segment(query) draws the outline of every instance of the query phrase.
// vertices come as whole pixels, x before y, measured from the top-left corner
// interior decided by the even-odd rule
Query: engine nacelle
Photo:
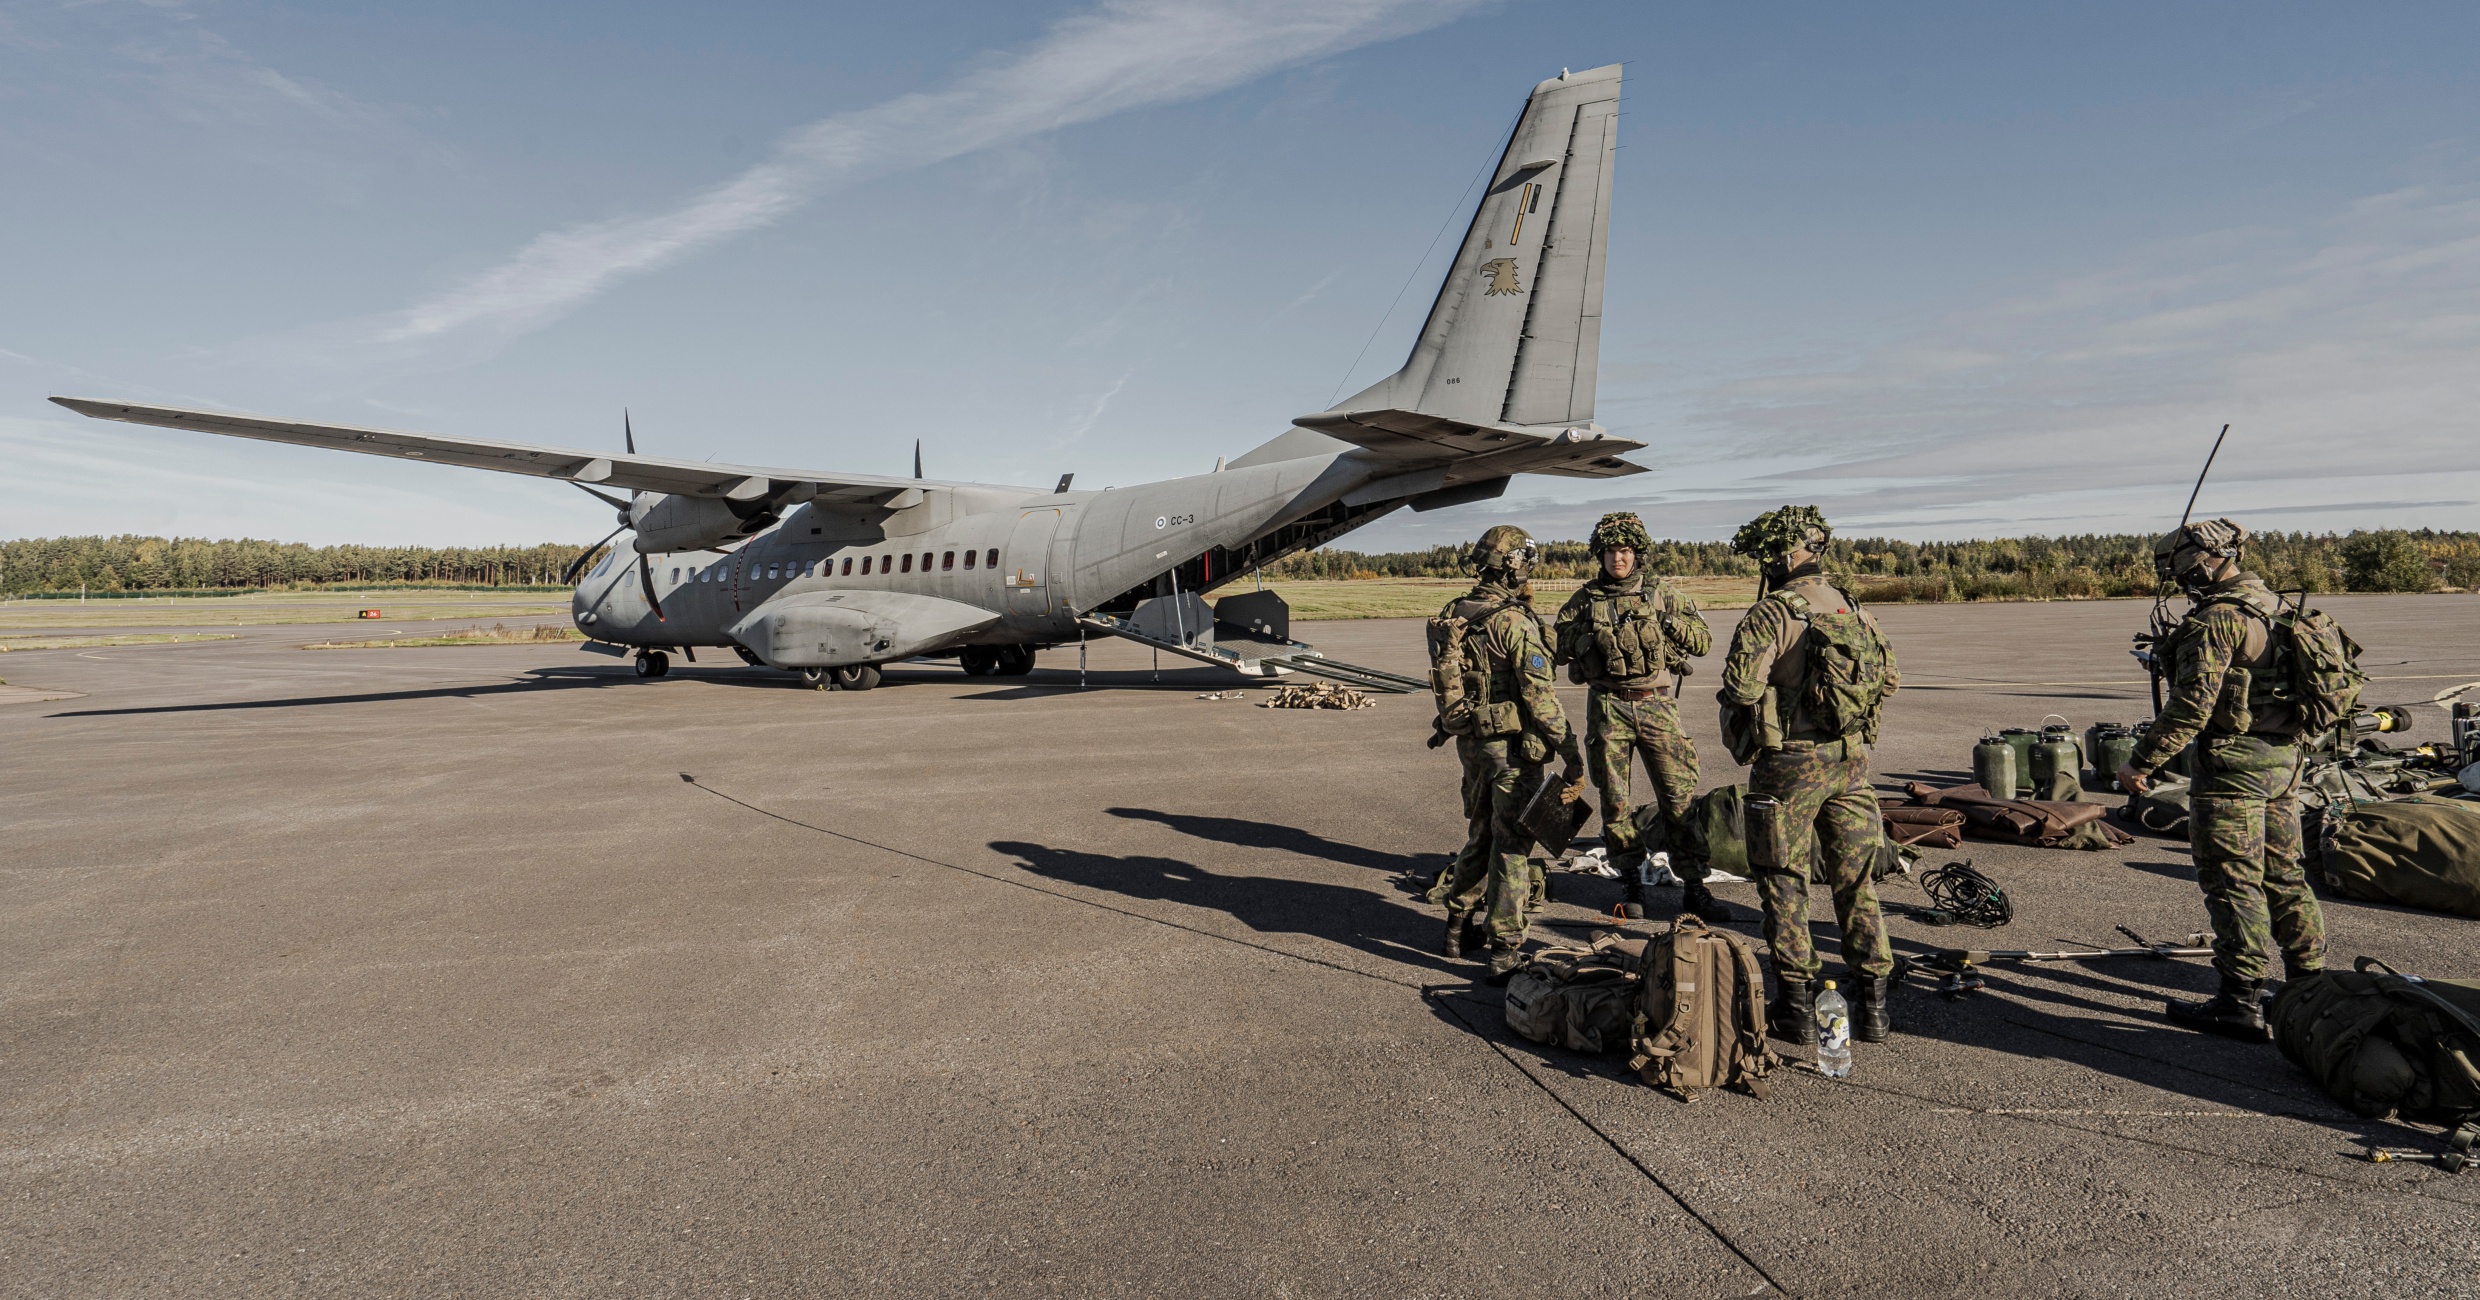
[[[702,550],[758,530],[774,519],[771,511],[763,511],[764,502],[755,503],[762,510],[743,517],[751,503],[738,503],[723,499],[663,494],[640,497],[630,511],[635,524],[634,548],[644,555]]]

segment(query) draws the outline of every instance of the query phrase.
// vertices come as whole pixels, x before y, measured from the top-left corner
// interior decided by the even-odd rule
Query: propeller
[[[580,554],[562,574],[562,583],[572,584],[589,559],[622,532],[632,529],[635,523],[634,506],[638,493],[633,490],[629,499],[624,500],[569,479],[572,485],[618,510],[618,527]],[[649,607],[659,621],[667,621],[655,593],[649,556],[639,551],[636,564],[642,591]],[[632,424],[629,413],[624,409],[624,444],[629,455],[636,455]]]

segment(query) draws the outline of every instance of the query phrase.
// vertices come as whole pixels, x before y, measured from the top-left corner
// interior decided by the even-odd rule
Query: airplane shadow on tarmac
[[[1016,841],[993,841],[990,849],[1019,859],[1022,868],[1036,875],[1126,897],[1223,912],[1258,933],[1295,933],[1321,939],[1394,962],[1448,970],[1449,963],[1431,952],[1439,922],[1387,898],[1359,888],[1271,877],[1224,875],[1178,859],[1144,855],[1117,856]]]

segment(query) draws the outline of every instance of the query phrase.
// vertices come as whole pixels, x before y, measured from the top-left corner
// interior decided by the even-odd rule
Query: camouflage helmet
[[[1731,543],[1734,552],[1763,559],[1779,558],[1796,549],[1820,550],[1832,535],[1831,528],[1815,505],[1786,505],[1761,515],[1738,530]]]
[[[1528,557],[1534,546],[1528,532],[1514,525],[1497,525],[1487,530],[1468,552],[1466,562],[1473,569],[1484,572],[1506,566],[1513,557],[1524,555]]]
[[[1631,512],[1615,512],[1604,515],[1596,525],[1590,536],[1590,552],[1597,556],[1614,549],[1632,549],[1642,556],[1651,549],[1651,539],[1639,516]]]
[[[2192,570],[2215,567],[2212,562],[2240,557],[2248,537],[2247,530],[2226,517],[2184,524],[2157,539],[2153,557],[2156,576],[2163,581],[2179,581]]]

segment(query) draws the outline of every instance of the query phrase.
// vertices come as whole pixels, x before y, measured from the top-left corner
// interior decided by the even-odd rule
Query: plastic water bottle
[[[1818,1068],[1826,1077],[1843,1078],[1850,1074],[1853,1062],[1848,1002],[1836,989],[1834,981],[1827,980],[1815,1001],[1814,1010],[1818,1043]]]

